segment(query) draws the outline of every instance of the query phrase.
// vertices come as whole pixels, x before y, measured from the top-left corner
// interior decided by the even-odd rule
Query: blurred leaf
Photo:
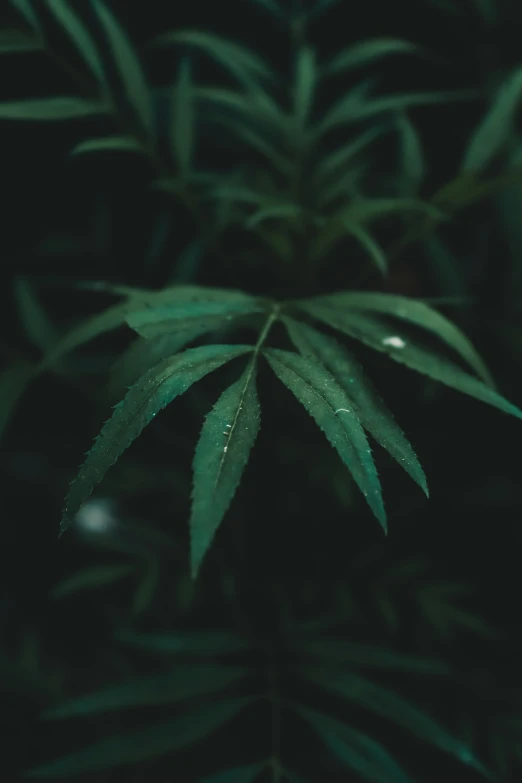
[[[201,783],[251,783],[263,769],[264,765],[263,763],[259,763],[259,764],[237,767],[217,774],[210,777],[206,777],[199,782]]]
[[[52,589],[51,594],[54,598],[62,598],[78,591],[101,587],[117,582],[136,571],[136,565],[103,565],[82,570],[61,582]]]
[[[178,77],[173,93],[173,100],[171,124],[169,137],[173,156],[177,164],[181,176],[186,178],[190,170],[194,145],[195,129],[194,106],[194,96],[191,77],[190,62],[187,58],[183,58],[179,66]]]
[[[127,151],[146,152],[138,139],[128,136],[109,136],[111,137],[87,139],[74,146],[70,153],[71,155],[75,155],[95,152],[102,152],[107,151],[111,152],[118,151]]]
[[[464,304],[469,297],[469,290],[467,285],[465,272],[457,257],[451,252],[448,245],[435,233],[424,241],[424,245],[426,252],[428,263],[439,287],[445,292],[456,297]]]
[[[393,672],[402,672],[411,674],[434,675],[449,675],[452,671],[447,664],[439,660],[406,655],[396,651],[363,644],[351,643],[335,639],[308,637],[304,637],[295,642],[296,650],[303,655],[320,659],[322,665],[329,669],[337,665],[375,669]]]
[[[263,59],[248,48],[220,36],[204,30],[180,30],[164,33],[153,41],[153,45],[162,45],[177,44],[183,46],[190,46],[201,49],[204,53],[211,57],[226,69],[242,83],[249,86],[259,80],[265,79],[274,80],[274,75],[268,65]]]
[[[34,37],[29,36],[26,32],[21,31],[17,29],[2,29],[0,32],[0,53],[8,53],[19,52],[36,51],[42,49],[42,44],[40,40]]]
[[[364,228],[348,220],[343,221],[347,233],[352,235],[356,239],[366,252],[378,270],[383,276],[387,276],[388,266],[386,256],[384,252],[380,246]]]
[[[147,558],[143,568],[143,572],[133,597],[132,608],[132,613],[137,616],[148,610],[154,598],[154,595],[159,584],[160,573],[159,572],[159,564],[157,558],[152,556]]]
[[[277,349],[265,349],[264,354],[275,374],[305,408],[322,430],[350,472],[382,527],[386,531],[386,518],[378,476],[366,437],[357,417],[353,410],[353,403],[333,376],[320,364],[310,359],[305,359],[297,354]]]
[[[222,110],[230,110],[237,114],[243,119],[253,123],[257,129],[259,124],[263,123],[281,133],[288,133],[289,124],[287,116],[277,104],[272,100],[268,94],[254,87],[249,87],[246,93],[241,93],[227,88],[211,87],[199,87],[195,89],[196,99],[207,105],[202,107],[202,111],[208,111],[208,106],[214,106]]]
[[[104,425],[85,461],[71,485],[66,500],[60,529],[62,533],[69,527],[75,515],[108,470],[148,425],[159,411],[188,389],[194,383],[232,359],[251,350],[250,346],[211,345],[191,349],[165,360],[148,371],[128,392],[124,399],[115,407],[113,415]]]
[[[522,98],[522,66],[512,72],[499,89],[491,107],[482,121],[475,130],[472,135],[462,162],[461,171],[465,173],[477,173],[483,171],[505,147],[514,129],[515,114]]]
[[[153,634],[125,632],[118,632],[115,637],[136,647],[163,654],[174,655],[202,656],[210,658],[228,653],[232,654],[250,649],[250,644],[247,639],[234,633],[204,631],[206,632]]]
[[[360,311],[369,315],[376,314],[391,316],[401,321],[409,323],[428,331],[452,349],[489,385],[494,386],[493,379],[475,348],[463,332],[444,316],[435,310],[419,300],[398,295],[368,292],[341,292],[334,294],[317,297],[309,301],[322,307],[332,307],[339,315],[343,311]]]
[[[183,665],[169,671],[152,677],[128,680],[123,683],[52,708],[45,713],[46,718],[59,719],[117,711],[133,707],[162,704],[172,704],[199,696],[212,696],[227,688],[244,680],[251,672],[250,668],[202,663],[198,665]]]
[[[17,11],[21,14],[32,28],[36,29],[40,29],[40,24],[37,16],[31,4],[30,0],[10,0],[11,5],[15,7]]]
[[[54,344],[58,340],[59,334],[50,320],[34,291],[33,287],[26,278],[16,278],[14,285],[14,294],[20,317],[26,332],[32,343],[43,351],[48,350],[50,345]]]
[[[249,217],[246,223],[246,228],[252,228],[258,225],[268,219],[275,218],[289,218],[298,217],[301,213],[301,209],[297,204],[285,203],[268,207],[262,208]]]
[[[193,476],[192,508],[189,526],[191,538],[191,571],[194,579],[220,524],[231,503],[247,463],[260,426],[260,409],[256,387],[257,356],[253,356],[247,365],[240,379],[224,391],[205,420],[197,446],[193,463]]]
[[[28,99],[19,101],[6,101],[0,103],[0,119],[54,121],[65,120],[85,117],[107,113],[109,106],[98,100],[92,100],[71,96],[60,97]]]
[[[32,365],[24,361],[20,361],[10,366],[0,373],[0,436],[2,435],[10,420],[18,401],[25,391],[30,381],[33,377],[34,369]]]
[[[425,168],[424,155],[418,132],[410,120],[405,112],[399,112],[396,119],[396,124],[400,142],[400,175],[404,182],[404,196],[417,196],[425,176]]]
[[[300,707],[295,711],[314,728],[323,741],[345,766],[372,783],[413,783],[412,779],[398,766],[394,760],[382,746],[363,733],[359,732],[340,722],[318,712]]]
[[[72,40],[81,56],[89,67],[91,71],[101,85],[105,85],[106,83],[104,67],[98,51],[89,33],[67,0],[46,0],[47,6],[69,36]]]
[[[406,437],[382,401],[360,365],[343,346],[334,339],[292,319],[284,319],[284,323],[293,342],[302,355],[306,358],[314,359],[324,365],[348,396],[361,424],[375,439],[408,473],[427,495],[429,494],[425,475],[413,450]]]
[[[518,418],[522,418],[522,411],[473,376],[465,372],[455,363],[431,349],[416,343],[415,338],[395,328],[376,316],[359,313],[343,313],[332,308],[307,305],[306,310],[312,315],[327,324],[376,350],[386,353],[390,358],[430,378],[484,402]]]
[[[107,6],[100,0],[92,0],[93,6],[104,29],[114,57],[114,61],[124,87],[127,98],[140,120],[144,129],[152,136],[154,128],[154,121],[151,94],[138,57],[134,48],[121,26]]]
[[[355,44],[337,54],[323,69],[323,75],[328,76],[347,70],[364,66],[383,57],[393,54],[405,54],[419,51],[419,46],[409,42],[397,39],[389,38],[376,39],[368,40]]]
[[[149,727],[127,734],[112,737],[47,765],[34,769],[27,773],[30,777],[63,777],[117,767],[121,765],[132,764],[151,758],[178,750],[206,737],[233,718],[246,706],[250,703],[251,699],[235,699],[194,711],[177,720]]]
[[[300,676],[313,682],[341,698],[346,699],[397,724],[421,739],[426,741],[462,762],[471,766],[480,772],[487,775],[486,771],[474,756],[469,746],[454,737],[428,715],[394,693],[379,685],[347,671],[335,671],[317,667],[298,667]]]
[[[296,69],[294,91],[294,115],[296,122],[298,128],[304,128],[309,117],[313,101],[316,82],[315,52],[308,47],[303,47],[297,52]]]
[[[351,165],[352,159],[358,155],[384,133],[392,129],[392,125],[382,123],[374,126],[355,137],[355,139],[344,146],[327,155],[323,156],[318,162],[317,169],[317,177],[319,181],[323,180],[330,177],[337,176],[345,169]]]

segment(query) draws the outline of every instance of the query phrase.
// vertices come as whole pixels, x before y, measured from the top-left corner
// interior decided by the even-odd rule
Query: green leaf
[[[250,644],[247,639],[234,633],[204,631],[189,633],[180,632],[167,634],[149,634],[125,632],[120,632],[116,635],[118,639],[139,648],[168,655],[201,656],[208,658],[212,658],[219,655],[232,654],[250,649]]]
[[[16,278],[14,285],[14,296],[23,325],[28,336],[34,345],[45,351],[58,340],[58,333],[38,299],[32,286],[26,278]]]
[[[191,568],[194,579],[220,524],[229,507],[238,486],[247,463],[260,426],[260,409],[256,387],[256,357],[254,356],[247,365],[240,379],[225,390],[205,420],[195,453],[193,466],[194,478],[192,497],[192,511],[189,525],[191,538]]]
[[[522,95],[522,67],[519,67],[511,74],[500,88],[492,105],[485,117],[473,133],[462,162],[461,171],[467,173],[477,173],[483,171],[505,147],[513,132],[516,115]]]
[[[32,7],[30,0],[10,0],[11,5],[21,14],[32,28],[39,29],[40,25],[38,17]]]
[[[37,51],[42,49],[42,44],[40,40],[34,37],[29,36],[26,32],[21,31],[17,29],[4,29],[0,31],[0,53],[11,53],[33,51]]]
[[[311,681],[341,698],[346,699],[382,717],[386,718],[446,753],[482,772],[485,772],[468,745],[454,737],[435,720],[418,708],[394,693],[381,686],[349,672],[308,666],[298,668],[299,675],[306,680]]]
[[[348,220],[343,221],[347,233],[353,235],[370,257],[378,270],[383,276],[387,276],[388,266],[386,256],[384,252],[380,246],[364,228]]]
[[[107,105],[98,100],[91,100],[73,96],[29,99],[18,101],[6,101],[0,103],[0,119],[21,120],[57,121],[80,118],[107,113],[108,109]]]
[[[187,305],[179,304],[158,306],[147,310],[140,310],[128,315],[126,320],[129,326],[141,336],[148,338],[156,337],[173,330],[180,331],[198,329],[202,333],[228,324],[236,318],[257,313],[263,312],[264,308],[253,298],[239,298],[236,302],[232,297],[230,301],[191,303]]]
[[[232,359],[251,350],[250,346],[211,345],[191,349],[165,360],[147,372],[129,391],[124,399],[116,406],[112,417],[103,427],[76,478],[72,483],[67,497],[61,525],[61,533],[71,524],[73,517],[108,470],[139,435],[159,411],[203,377]]]
[[[70,3],[65,0],[46,0],[46,4],[55,17],[72,40],[81,56],[101,85],[105,85],[105,72],[101,58],[97,49],[89,33],[78,16],[73,10]]]
[[[74,146],[69,155],[75,155],[108,151],[112,152],[125,151],[145,152],[143,146],[138,139],[128,136],[109,136],[111,137],[87,139]]]
[[[305,127],[311,111],[316,83],[316,75],[315,54],[313,50],[308,47],[304,46],[298,52],[297,56],[294,92],[294,115],[297,127],[301,129]]]
[[[322,365],[293,353],[276,349],[265,349],[264,354],[275,373],[316,421],[349,470],[382,527],[386,531],[386,518],[377,471],[364,432],[354,411],[352,401],[335,379]]]
[[[198,87],[195,91],[197,99],[203,103],[202,112],[208,112],[209,107],[216,107],[222,110],[229,110],[239,115],[241,119],[253,123],[257,127],[261,123],[281,133],[288,133],[289,125],[286,113],[272,100],[268,94],[254,87],[249,88],[244,94],[227,88],[207,87]]]
[[[321,307],[331,307],[335,310],[336,316],[345,313],[352,314],[355,310],[371,316],[375,314],[389,316],[404,322],[409,323],[426,330],[444,342],[447,346],[453,350],[489,385],[494,386],[493,379],[476,350],[465,334],[450,321],[435,310],[418,300],[398,295],[367,292],[348,292],[318,297],[308,301]]]
[[[420,139],[416,129],[413,124],[409,119],[406,112],[403,111],[398,113],[396,120],[396,125],[400,143],[400,175],[404,182],[404,186],[403,191],[405,196],[414,196],[418,193],[425,176],[425,168],[424,155]]]
[[[10,366],[0,373],[0,436],[4,432],[10,420],[20,398],[25,391],[34,374],[34,369],[32,365],[24,361],[20,361]]]
[[[451,669],[447,664],[435,659],[419,658],[415,656],[405,655],[398,652],[368,645],[345,642],[335,639],[304,638],[296,643],[296,650],[303,655],[320,659],[323,666],[331,668],[337,665],[345,665],[351,668],[368,668],[394,672],[440,675],[447,675],[451,674]]]
[[[251,783],[263,769],[265,765],[261,763],[234,768],[217,774],[210,777],[206,777],[199,782],[201,783]]]
[[[171,123],[169,135],[172,153],[182,177],[187,177],[190,170],[194,145],[195,127],[194,104],[194,94],[191,77],[190,62],[187,58],[183,58],[180,63],[177,82],[173,91],[173,102]]]
[[[282,203],[277,205],[261,208],[248,218],[246,222],[246,227],[251,229],[268,219],[279,218],[293,218],[297,217],[302,213],[302,209],[299,205],[292,203]]]
[[[386,353],[392,359],[426,376],[499,409],[518,418],[522,418],[522,411],[473,376],[465,372],[455,363],[431,349],[416,343],[415,339],[391,326],[378,317],[360,313],[344,314],[326,307],[306,306],[307,311],[323,322],[376,350]]]
[[[364,66],[384,57],[394,54],[407,54],[419,52],[419,46],[409,42],[398,39],[388,38],[378,38],[364,41],[360,43],[353,45],[339,53],[324,67],[323,74],[329,76],[347,70]]]
[[[364,734],[355,730],[340,722],[318,712],[299,707],[296,712],[309,723],[321,737],[323,741],[345,766],[372,783],[413,783],[412,779],[399,767],[395,761],[381,745]]]
[[[154,127],[153,107],[151,94],[138,57],[132,44],[117,20],[105,4],[99,0],[92,0],[93,5],[103,26],[113,53],[115,64],[119,72],[128,99],[140,120],[144,129],[152,136]]]
[[[334,176],[338,176],[346,170],[351,164],[352,160],[384,133],[392,129],[389,123],[382,123],[372,127],[368,130],[356,136],[354,140],[336,150],[332,153],[323,157],[318,163],[316,175],[319,182]]]
[[[274,75],[267,63],[258,55],[251,50],[225,38],[203,30],[177,30],[163,34],[154,40],[153,45],[160,46],[174,44],[194,47],[201,50],[216,61],[242,83],[249,86],[259,80],[274,80]]]
[[[314,359],[324,365],[348,396],[361,424],[375,439],[404,469],[423,490],[428,495],[428,489],[425,475],[411,446],[390,412],[386,407],[360,365],[349,352],[334,339],[292,319],[283,319],[290,337],[301,354],[306,358]]]
[[[193,665],[184,664],[171,670],[152,677],[128,680],[120,684],[55,707],[44,713],[46,718],[66,718],[111,712],[133,707],[162,704],[172,704],[188,699],[200,696],[213,696],[223,690],[244,680],[252,671],[246,667],[222,665],[211,665],[204,663]]]
[[[251,699],[235,699],[191,712],[176,720],[148,727],[135,732],[112,737],[54,762],[30,771],[28,775],[34,777],[62,777],[112,768],[122,765],[132,764],[178,750],[206,737],[233,718],[246,706],[250,703]]]
[[[90,589],[105,586],[119,581],[123,578],[135,572],[137,568],[133,565],[105,565],[84,569],[74,574],[54,587],[51,594],[55,598],[60,598],[67,596],[80,590]]]

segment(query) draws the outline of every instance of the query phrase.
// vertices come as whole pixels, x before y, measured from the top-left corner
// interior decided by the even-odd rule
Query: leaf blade
[[[74,96],[65,96],[61,97],[27,99],[19,101],[5,101],[0,103],[0,119],[16,120],[55,121],[68,120],[108,113],[108,106],[101,101],[86,99]]]
[[[47,6],[77,47],[78,51],[81,55],[100,85],[105,85],[105,70],[102,61],[92,38],[80,19],[73,10],[70,4],[63,0],[47,0]]]

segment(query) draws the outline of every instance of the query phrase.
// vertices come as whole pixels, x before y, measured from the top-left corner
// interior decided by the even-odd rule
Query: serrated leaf
[[[315,729],[323,741],[345,766],[354,771],[364,779],[376,783],[413,783],[412,779],[400,768],[383,746],[366,735],[336,720],[315,711],[300,707],[295,711]]]
[[[376,39],[368,40],[353,45],[339,53],[324,67],[323,74],[329,76],[340,72],[346,70],[362,67],[384,57],[394,54],[407,54],[418,52],[420,47],[416,44],[399,39],[387,38],[380,38]]]
[[[36,51],[42,49],[42,44],[40,40],[30,36],[25,32],[15,29],[4,29],[0,31],[0,53],[11,53],[32,51]]]
[[[251,350],[250,346],[211,345],[191,349],[165,360],[147,372],[129,391],[125,397],[116,407],[112,416],[103,427],[77,476],[72,483],[66,501],[61,524],[61,533],[70,525],[76,513],[108,470],[139,435],[159,411],[188,389],[195,382],[234,358]]]
[[[17,404],[20,398],[24,393],[34,374],[34,369],[32,365],[27,362],[21,361],[10,366],[0,373],[0,436],[2,435],[10,420]]]
[[[425,475],[412,448],[403,432],[394,419],[392,414],[386,407],[360,365],[349,352],[334,339],[292,319],[284,319],[284,323],[293,342],[304,357],[312,358],[324,365],[333,376],[349,397],[361,424],[375,439],[403,468],[423,490],[428,495],[428,489]]]
[[[522,66],[511,74],[500,88],[492,105],[485,117],[473,133],[462,163],[461,171],[467,173],[478,173],[483,171],[508,142],[513,131],[515,118],[522,96]]]
[[[390,316],[400,321],[409,323],[426,330],[441,340],[454,351],[488,384],[493,386],[494,382],[483,361],[470,341],[463,332],[444,316],[421,301],[411,298],[397,295],[368,292],[342,292],[337,294],[321,296],[309,301],[322,307],[332,307],[337,315],[343,312],[351,313],[358,311],[371,316],[375,314]]]
[[[70,3],[65,0],[46,0],[47,6],[69,36],[72,40],[81,56],[89,67],[91,71],[101,85],[105,85],[105,72],[101,58],[94,42],[81,20],[73,10]]]
[[[125,151],[145,152],[143,146],[138,139],[128,136],[109,136],[111,137],[87,139],[74,146],[69,155],[75,155],[108,151],[112,152]]]
[[[264,311],[264,307],[253,298],[239,298],[236,302],[232,297],[229,301],[192,303],[188,304],[160,305],[147,310],[139,310],[128,315],[126,319],[127,324],[141,336],[147,338],[156,337],[173,330],[180,331],[198,329],[202,333],[230,323],[236,318]]]
[[[308,666],[298,668],[299,675],[305,679],[313,682],[342,699],[346,699],[382,717],[389,719],[419,738],[424,740],[446,753],[482,772],[486,771],[475,757],[469,746],[453,736],[429,715],[391,691],[360,676],[349,672]]]
[[[58,333],[38,299],[31,285],[27,279],[23,278],[16,278],[14,285],[14,294],[20,317],[26,332],[34,345],[45,351],[58,340]]]
[[[304,46],[299,50],[297,55],[296,70],[294,92],[294,115],[297,127],[303,129],[306,124],[309,117],[312,106],[316,82],[316,76],[315,53],[311,48]]]
[[[19,101],[5,101],[0,103],[0,119],[21,120],[54,121],[67,120],[103,114],[108,112],[108,106],[101,101],[85,99],[73,96],[65,96],[61,97],[28,99]]]
[[[274,76],[267,63],[250,49],[227,39],[204,30],[179,30],[166,33],[156,38],[153,44],[161,46],[165,45],[176,44],[183,46],[191,46],[201,50],[221,65],[242,83],[248,86],[261,79],[273,80]]]
[[[258,764],[236,767],[205,778],[200,781],[200,783],[251,783],[263,769],[265,765],[262,763],[258,763]]]
[[[195,578],[220,524],[229,507],[238,486],[247,463],[260,426],[260,409],[256,388],[256,357],[254,356],[247,365],[240,379],[225,390],[205,420],[195,453],[193,465],[194,479],[192,497],[192,509],[190,523],[192,576]]]
[[[43,716],[47,718],[59,719],[118,711],[128,708],[150,705],[171,704],[199,696],[213,696],[228,687],[244,680],[252,672],[248,667],[221,665],[210,665],[206,662],[196,665],[184,664],[164,673],[151,677],[127,680],[123,683],[62,704],[47,711]]]
[[[386,516],[383,504],[379,479],[367,440],[353,407],[352,401],[335,379],[322,365],[293,353],[276,349],[265,349],[264,354],[275,373],[316,421],[349,470],[382,527],[386,531]]]
[[[30,771],[28,775],[32,777],[65,777],[77,774],[97,771],[135,763],[178,750],[206,737],[233,718],[246,706],[250,703],[251,699],[235,699],[189,713],[177,720],[152,726],[130,733],[111,737],[96,744],[49,764]]]
[[[106,5],[100,0],[92,0],[93,6],[104,29],[114,57],[114,61],[122,81],[128,101],[135,111],[144,128],[152,136],[154,128],[154,122],[152,96],[135,49],[120,24]]]
[[[100,587],[117,582],[136,571],[135,565],[121,565],[106,565],[94,567],[82,570],[74,574],[54,587],[51,594],[54,598],[62,598],[78,591]]]
[[[371,317],[367,314],[355,313],[348,315],[337,313],[331,308],[307,307],[308,312],[325,323],[378,351],[385,353],[394,360],[426,376],[499,409],[518,418],[522,418],[522,411],[475,377],[467,373],[449,359],[428,348],[420,345],[403,331],[399,333],[395,327],[390,326],[376,316]]]
[[[169,137],[172,153],[182,177],[186,178],[190,170],[194,143],[195,126],[194,105],[194,95],[190,67],[190,62],[187,58],[183,58],[179,66],[177,82],[173,91],[173,100],[172,113]]]
[[[115,638],[139,648],[168,655],[199,656],[210,658],[217,655],[232,654],[250,649],[250,643],[246,638],[234,633],[205,631],[189,633],[184,632],[160,634],[142,634],[127,632],[119,632]]]
[[[451,674],[451,668],[445,663],[435,659],[422,658],[403,654],[395,651],[363,644],[350,643],[335,639],[318,639],[306,637],[296,643],[296,650],[303,655],[320,659],[323,666],[330,668],[340,665],[344,665],[353,668],[368,668],[394,672],[441,675],[447,675]]]

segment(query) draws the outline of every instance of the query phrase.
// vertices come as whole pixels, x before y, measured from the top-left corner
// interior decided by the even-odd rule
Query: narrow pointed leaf
[[[493,380],[483,361],[470,341],[463,332],[444,316],[421,301],[407,297],[397,295],[368,292],[348,292],[318,297],[309,301],[322,307],[326,306],[334,308],[336,316],[344,312],[351,313],[358,311],[369,315],[378,314],[389,316],[425,329],[444,342],[462,358],[477,374],[486,383],[493,386]]]
[[[18,29],[5,29],[0,31],[0,53],[11,53],[31,51],[36,51],[42,49],[42,44],[40,40]]]
[[[70,155],[75,155],[108,151],[113,152],[123,151],[144,152],[143,147],[137,138],[129,136],[109,136],[111,137],[87,139],[79,143],[71,150]]]
[[[388,273],[388,266],[386,256],[381,247],[365,229],[352,221],[347,220],[343,221],[347,232],[353,236],[367,253],[380,273],[384,276]]]
[[[128,315],[126,320],[129,326],[141,336],[148,338],[152,338],[173,330],[201,329],[202,334],[206,324],[209,331],[229,323],[235,318],[240,317],[254,313],[263,312],[264,308],[254,298],[245,300],[216,302],[196,302],[185,305],[179,304],[158,306],[147,310],[140,310]]]
[[[519,106],[522,99],[522,66],[509,76],[501,87],[491,107],[483,120],[473,133],[462,163],[461,170],[466,173],[477,173],[483,171],[508,142],[514,129],[514,123]]]
[[[265,349],[264,354],[275,373],[306,409],[323,431],[333,447],[337,450],[342,460],[349,470],[382,527],[386,532],[386,517],[382,499],[380,484],[376,469],[366,437],[354,410],[352,401],[330,373],[322,365],[293,353],[276,349]]]
[[[465,372],[454,362],[431,349],[420,345],[408,335],[387,324],[376,316],[370,316],[366,314],[353,313],[349,316],[336,313],[330,308],[307,306],[307,311],[323,322],[376,350],[386,353],[392,359],[426,376],[499,409],[518,418],[522,418],[522,411],[475,377]]]
[[[200,781],[200,783],[252,783],[265,766],[263,763],[256,764],[232,768],[232,769],[205,778]]]
[[[2,435],[10,420],[19,401],[33,377],[34,373],[34,369],[32,365],[26,362],[21,361],[10,366],[0,373],[0,436]]]
[[[451,668],[445,663],[439,660],[406,655],[393,650],[387,650],[380,647],[346,642],[335,639],[304,638],[296,643],[296,649],[300,654],[314,658],[319,659],[321,665],[329,669],[342,664],[351,668],[375,669],[384,671],[422,674],[445,675],[451,674]]]
[[[96,744],[49,764],[30,771],[30,777],[66,777],[77,774],[83,774],[139,762],[178,750],[206,737],[233,718],[246,706],[250,703],[250,699],[235,699],[189,713],[177,720],[148,727],[135,732],[111,737]]]
[[[61,719],[85,715],[91,715],[116,711],[128,708],[148,705],[171,704],[199,696],[212,696],[227,688],[244,680],[252,671],[247,667],[220,665],[211,665],[202,662],[198,665],[183,664],[174,668],[170,671],[151,677],[127,680],[123,683],[63,704],[53,708],[45,713],[44,717]]]
[[[317,175],[319,181],[338,175],[351,165],[353,159],[387,131],[391,130],[391,125],[382,123],[384,124],[379,124],[360,134],[352,141],[330,154],[325,156],[318,162]]]
[[[74,574],[54,587],[51,594],[55,598],[61,598],[76,592],[83,590],[101,587],[117,582],[136,571],[135,565],[118,564],[120,565],[106,565],[94,567],[82,570]]]
[[[298,714],[312,726],[324,742],[345,766],[358,774],[362,779],[376,783],[413,783],[412,779],[400,768],[392,757],[380,743],[340,722],[318,712],[301,707],[297,709]]]
[[[428,495],[428,488],[424,472],[408,440],[379,396],[372,383],[366,376],[361,366],[347,350],[334,339],[292,319],[285,319],[284,323],[294,344],[304,357],[314,359],[324,365],[350,398],[359,421],[381,446],[387,450],[422,489]]]
[[[342,71],[364,66],[374,61],[393,54],[408,54],[420,51],[418,45],[398,39],[386,38],[367,40],[350,47],[337,54],[324,68],[324,75],[331,75],[336,74]]]
[[[62,532],[68,527],[76,513],[108,470],[139,435],[159,411],[203,377],[232,359],[252,349],[248,346],[211,345],[190,349],[166,360],[148,371],[129,391],[126,396],[116,407],[112,416],[103,427],[76,478],[72,483],[67,497],[61,525]]]
[[[107,6],[100,0],[91,0],[104,29],[113,54],[115,63],[117,68],[129,102],[134,109],[144,128],[152,135],[154,119],[151,93],[135,49],[121,26]]]
[[[298,53],[296,67],[296,77],[294,91],[294,114],[298,128],[304,128],[308,119],[312,106],[316,81],[315,58],[314,52],[308,47],[302,47]]]
[[[172,153],[181,175],[185,178],[190,171],[194,141],[195,126],[194,109],[194,97],[189,60],[185,58],[180,63],[177,82],[173,92],[173,105],[170,131],[169,135]]]
[[[88,31],[72,8],[72,4],[64,0],[47,0],[47,6],[72,40],[81,56],[89,67],[91,71],[101,85],[105,84],[105,72],[100,55]]]
[[[201,50],[225,68],[242,83],[250,84],[253,80],[266,79],[274,79],[273,74],[267,63],[258,55],[251,50],[225,38],[203,30],[182,30],[168,32],[155,39],[154,45],[164,45],[177,44],[183,46],[191,46]]]
[[[217,529],[229,507],[247,463],[260,426],[260,409],[256,388],[256,358],[252,357],[240,379],[224,392],[206,418],[196,450],[193,463],[194,479],[190,525],[191,545],[191,562],[192,576],[196,576],[202,561],[211,544]]]
[[[14,294],[15,298],[23,325],[28,336],[35,346],[44,351],[49,349],[49,346],[55,343],[58,339],[58,333],[41,304],[32,286],[26,278],[19,278],[15,281],[14,288]]]
[[[480,764],[467,744],[454,737],[435,720],[418,708],[386,688],[365,679],[357,674],[318,667],[298,667],[299,675],[305,679],[313,682],[341,698],[346,699],[397,724],[411,733],[464,763],[483,771]]]
[[[109,107],[101,101],[85,99],[72,96],[28,99],[19,101],[6,101],[0,103],[0,119],[47,121],[53,121],[68,120],[107,113]]]
[[[250,643],[246,638],[233,633],[204,631],[190,633],[180,632],[176,633],[156,634],[121,632],[116,635],[118,639],[135,647],[162,654],[188,656],[202,656],[206,658],[221,655],[238,653],[250,649]]]
[[[290,218],[298,217],[301,213],[301,208],[296,204],[291,203],[285,204],[284,203],[268,207],[262,208],[254,213],[246,222],[246,228],[253,228],[268,219],[285,217]]]
[[[413,196],[417,194],[424,179],[425,173],[425,168],[424,155],[419,135],[413,124],[409,119],[406,112],[399,112],[396,119],[396,125],[400,143],[400,173],[405,182],[405,195]]]
[[[39,20],[31,4],[30,0],[10,0],[11,5],[13,5],[16,9],[25,19],[32,28],[36,29],[40,28]]]

